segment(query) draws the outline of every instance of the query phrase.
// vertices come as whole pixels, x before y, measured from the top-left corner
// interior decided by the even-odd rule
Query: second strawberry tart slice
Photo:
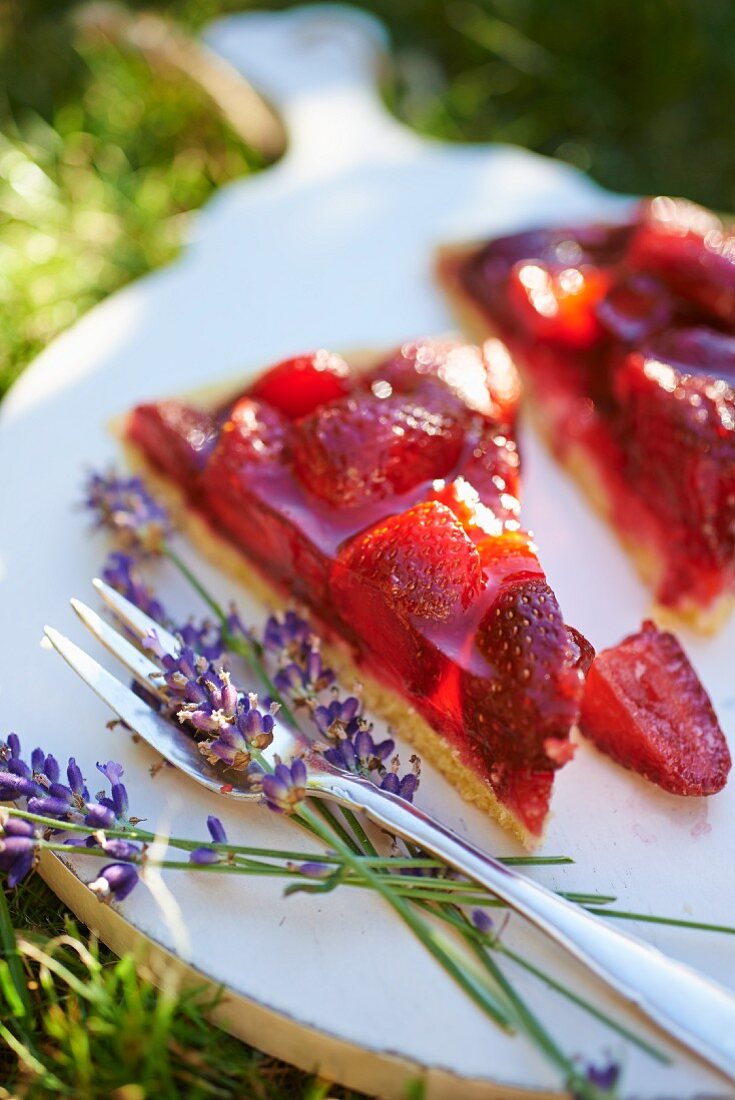
[[[735,604],[735,238],[712,213],[688,202],[661,197],[642,203],[628,223],[540,229],[462,247],[449,246],[439,254],[438,276],[472,335],[502,337],[521,369],[537,420],[555,453],[577,479],[620,536],[654,591],[658,604],[704,630],[719,626]]]
[[[385,716],[470,799],[491,812],[530,847],[539,842],[546,821],[555,771],[571,758],[570,730],[576,721],[590,646],[565,623],[532,541],[519,520],[519,461],[514,432],[519,390],[515,368],[498,340],[482,347],[430,342],[410,344],[391,355],[344,358],[324,351],[279,363],[223,403],[207,405],[174,400],[138,406],[126,419],[121,432],[131,459],[166,487],[205,549],[279,603],[295,600],[307,605],[343,676],[363,682],[368,707]]]

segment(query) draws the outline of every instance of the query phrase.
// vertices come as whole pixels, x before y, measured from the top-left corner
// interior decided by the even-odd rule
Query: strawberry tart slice
[[[624,224],[535,230],[478,244],[441,250],[437,273],[468,330],[484,339],[491,333],[502,337],[520,367],[538,421],[555,454],[573,473],[628,547],[661,605],[703,630],[717,627],[732,608],[735,585],[735,240],[712,213],[682,200],[659,198],[642,203],[632,219]]]
[[[515,369],[502,343],[491,339],[483,347],[419,341],[390,355],[343,357],[322,351],[281,362],[223,403],[170,400],[137,406],[122,424],[122,437],[133,460],[166,489],[204,548],[274,602],[299,601],[307,605],[342,676],[362,681],[368,706],[387,718],[470,799],[486,809],[531,847],[543,836],[555,771],[573,756],[569,733],[577,718],[584,675],[593,655],[587,642],[565,623],[532,541],[519,522],[519,460],[513,429],[520,390]]]

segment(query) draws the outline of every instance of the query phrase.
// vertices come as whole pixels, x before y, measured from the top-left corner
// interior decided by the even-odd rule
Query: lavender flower
[[[215,623],[209,620],[205,620],[198,624],[192,621],[188,622],[177,630],[177,634],[181,641],[182,645],[200,655],[210,662],[222,662],[225,655],[225,645],[220,627]]]
[[[277,763],[273,774],[264,775],[262,781],[262,788],[268,807],[275,812],[282,813],[292,813],[304,798],[306,793],[307,770],[303,760],[297,758],[292,763],[290,767],[282,762]]]
[[[330,876],[333,872],[334,868],[328,864],[315,861],[307,861],[299,864],[289,862],[287,865],[289,869],[294,871],[308,878],[315,879],[324,879]]]
[[[616,1095],[615,1090],[622,1069],[612,1059],[606,1065],[598,1067],[590,1063],[585,1067],[583,1080],[579,1081],[577,1088],[572,1087],[571,1100],[586,1100],[590,1094],[590,1090],[584,1087],[591,1085],[596,1095],[612,1097]]]
[[[334,683],[335,675],[333,671],[325,666],[322,659],[317,640],[313,637],[303,649],[297,659],[286,665],[275,674],[274,681],[275,685],[282,694],[291,696],[297,705],[303,705],[311,700],[314,696]]]
[[[145,584],[134,557],[119,551],[110,554],[102,572],[103,580],[150,617],[159,622],[164,622],[166,618],[163,607],[150,588]]]
[[[308,621],[300,616],[293,610],[289,610],[284,613],[269,617],[264,628],[263,643],[264,647],[277,655],[287,657],[292,660],[296,658],[307,645],[312,634],[312,630]]]
[[[263,750],[271,744],[273,738],[274,716],[278,708],[278,704],[271,704],[270,710],[265,713],[259,709],[257,695],[251,694],[239,700],[232,720],[219,726],[219,735],[215,740],[200,743],[200,750],[210,764],[224,763],[228,767],[238,770],[246,769],[251,762],[253,750]]]
[[[380,788],[398,796],[410,802],[412,801],[419,782],[418,775],[414,772],[408,773],[400,779],[396,771],[391,771],[384,776],[380,783]]]
[[[3,822],[0,818],[0,871],[6,871],[8,886],[15,887],[32,869],[36,856],[36,832],[33,824],[23,819],[8,816]]]
[[[88,839],[88,845],[92,846],[96,843],[109,855],[116,860],[125,861],[136,861],[142,856],[142,851],[140,846],[121,838],[114,838],[108,839],[103,836],[99,837],[95,836]]]
[[[471,919],[476,928],[482,933],[486,935],[490,935],[494,926],[492,918],[482,909],[474,909],[471,913]]]
[[[111,786],[110,797],[102,795],[99,798],[99,804],[113,812],[116,821],[123,824],[129,822],[135,824],[137,819],[127,818],[129,804],[127,791],[121,780],[124,773],[123,767],[118,763],[109,760],[106,764],[97,763],[97,768],[108,780]]]
[[[89,803],[86,808],[87,812],[82,820],[93,830],[112,828],[115,823],[116,817],[114,810],[107,806],[96,803]]]
[[[189,858],[190,863],[201,865],[213,864],[222,861],[224,855],[211,846],[203,846],[191,851]],[[219,844],[227,844],[227,837],[223,824],[217,817],[210,815],[207,819],[207,827],[214,843]]]
[[[23,797],[30,798],[40,793],[41,789],[33,780],[9,771],[0,771],[0,801],[13,801]]]
[[[113,470],[105,475],[92,473],[86,482],[84,506],[94,514],[97,528],[106,528],[119,538],[121,545],[130,549],[137,549],[145,553],[160,553],[172,529],[168,514],[149,493],[140,478],[118,476]]]
[[[315,707],[312,714],[313,721],[321,734],[331,740],[339,740],[355,736],[359,732],[364,722],[360,715],[360,702],[354,695],[342,700],[336,698],[326,705],[322,704]]]
[[[100,901],[109,902],[113,900],[122,901],[128,896],[137,884],[139,880],[138,872],[131,863],[113,863],[105,866],[95,880],[89,884],[89,889],[98,897]]]

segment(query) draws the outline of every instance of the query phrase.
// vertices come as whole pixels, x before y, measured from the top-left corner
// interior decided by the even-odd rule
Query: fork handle
[[[411,803],[378,788],[361,777],[331,770],[325,762],[314,763],[308,782],[309,795],[328,799],[352,810],[364,812],[375,824],[416,844],[497,896],[553,939],[665,1031],[735,1081],[735,996],[679,961],[672,960],[653,947],[617,929],[495,859]]]

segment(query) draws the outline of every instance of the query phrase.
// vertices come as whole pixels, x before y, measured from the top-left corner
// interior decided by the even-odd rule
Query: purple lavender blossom
[[[606,1066],[597,1067],[591,1063],[587,1064],[585,1074],[587,1081],[598,1089],[611,1093],[617,1084],[620,1076],[620,1066],[611,1059]]]
[[[253,750],[263,750],[271,744],[273,738],[274,716],[277,710],[277,705],[272,704],[269,712],[264,712],[258,708],[258,698],[254,693],[239,700],[232,720],[220,726],[218,737],[214,740],[200,743],[200,750],[210,764],[224,763],[228,767],[238,770],[246,769],[251,762]]]
[[[104,581],[154,620],[162,623],[166,621],[164,608],[151,589],[143,580],[136,561],[132,556],[116,550],[109,555],[102,572]]]
[[[36,854],[36,833],[34,825],[24,819],[9,817],[0,827],[0,871],[7,872],[7,882],[9,887],[13,888],[29,873],[33,866]]]
[[[223,858],[222,854],[212,847],[206,846],[200,846],[189,853],[189,862],[196,865],[202,866],[214,864],[222,862]]]
[[[275,812],[282,813],[292,813],[304,798],[306,793],[307,771],[306,766],[301,758],[295,758],[290,767],[282,762],[277,763],[273,774],[264,775],[262,781],[262,789],[268,807]]]
[[[335,868],[327,864],[316,861],[307,861],[299,864],[289,863],[287,865],[289,869],[297,872],[305,877],[313,879],[324,879],[330,876]]]
[[[109,760],[106,764],[97,763],[97,768],[108,780],[111,787],[110,796],[103,796],[99,797],[99,803],[113,812],[116,821],[123,823],[134,820],[128,818],[129,803],[127,791],[121,780],[125,769],[118,763]]]
[[[94,514],[97,528],[106,528],[118,537],[123,546],[147,553],[160,553],[172,529],[167,513],[148,491],[139,477],[119,477],[113,470],[105,475],[92,473],[86,482],[84,506]]]
[[[214,815],[208,815],[206,825],[214,843],[227,844],[227,838],[224,826],[220,819]]]
[[[283,695],[291,696],[296,704],[302,704],[331,685],[335,679],[335,672],[324,665],[316,640],[312,638],[297,660],[288,664],[278,671],[274,677],[274,684]]]
[[[283,613],[272,616],[267,620],[263,634],[263,644],[266,649],[277,654],[295,658],[309,642],[312,632],[309,622],[291,609]]]
[[[202,846],[190,852],[189,861],[195,864],[204,865],[221,862],[224,855],[211,846]],[[207,819],[207,827],[214,843],[219,844],[227,844],[226,832],[220,819],[213,815],[209,815]]]
[[[114,810],[99,803],[88,803],[86,808],[87,812],[82,820],[93,830],[113,828],[116,818]]]
[[[311,716],[320,733],[331,740],[354,737],[359,731],[363,722],[360,713],[360,702],[354,695],[342,700],[334,699],[325,705],[321,704],[316,706]]]
[[[380,788],[404,799],[411,802],[418,786],[418,776],[414,773],[408,773],[400,779],[396,771],[391,771],[384,776],[380,783]]]
[[[70,756],[67,767],[67,778],[69,789],[71,790],[76,806],[81,809],[86,806],[89,801],[89,792],[85,783],[83,775],[74,758]]]
[[[481,909],[474,909],[471,913],[471,919],[477,930],[486,935],[491,934],[494,926],[494,922],[487,912]]]
[[[116,860],[125,861],[136,861],[140,858],[142,851],[140,846],[121,838],[102,838],[98,841],[96,837],[92,837],[90,846],[98,843],[102,850]]]
[[[19,798],[31,798],[41,793],[41,789],[33,780],[9,771],[0,771],[0,801],[14,801]]]
[[[89,889],[98,897],[100,901],[109,902],[113,900],[122,901],[128,896],[138,883],[139,879],[138,872],[131,863],[113,863],[105,866],[95,880],[89,884]]]
[[[209,662],[222,662],[225,655],[225,645],[219,624],[206,619],[198,624],[192,620],[176,630],[183,646],[200,655]]]

